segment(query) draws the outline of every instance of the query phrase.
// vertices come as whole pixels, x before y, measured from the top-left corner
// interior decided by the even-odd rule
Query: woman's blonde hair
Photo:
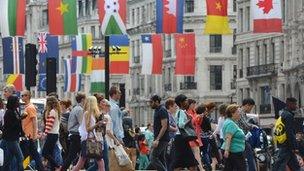
[[[61,109],[60,111],[60,106],[57,98],[53,96],[51,96],[47,98],[46,103],[46,110],[45,117],[46,119],[52,109],[56,110],[56,111],[58,114],[58,118],[60,117]]]
[[[233,104],[229,105],[226,109],[226,117],[231,118],[233,113],[235,113],[238,109],[240,106],[236,104]]]
[[[85,106],[85,114],[86,112],[85,116],[85,120],[86,128],[88,129],[90,126],[91,118],[92,114],[95,118],[98,118],[100,114],[99,108],[98,107],[97,100],[95,96],[90,96],[86,99]]]

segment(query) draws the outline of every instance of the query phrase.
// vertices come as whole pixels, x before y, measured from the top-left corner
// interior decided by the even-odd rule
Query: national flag
[[[282,17],[281,4],[281,0],[251,0],[251,8],[253,12],[253,32],[255,33],[259,33],[282,32]]]
[[[39,73],[46,73],[46,59],[49,58],[54,58],[58,59],[59,55],[59,47],[58,36],[51,36],[50,34],[46,33],[38,33],[38,38],[37,36],[38,41],[38,45],[39,63]],[[58,68],[59,68],[57,64],[57,74],[58,72]]]
[[[129,40],[127,36],[128,35],[111,35],[109,38],[109,47],[110,67],[110,74],[128,74],[129,72]]]
[[[82,34],[75,36],[72,37],[72,41],[71,45],[72,47],[72,51],[73,63],[77,65],[76,70],[76,72],[77,74],[84,73],[88,74],[92,72],[92,55],[89,54],[89,48],[92,47],[92,36],[89,32],[88,34]]]
[[[24,62],[24,55],[23,38],[21,37],[4,37],[6,38],[2,38],[3,54],[3,73],[6,74],[15,74],[24,73],[24,67],[25,69]]]
[[[183,33],[183,24],[184,0],[156,0],[156,32],[159,33]]]
[[[231,34],[232,32],[231,28],[229,26],[229,22],[228,15],[227,10],[228,12],[228,0],[206,0],[207,10],[207,14],[205,30],[205,34]]]
[[[92,71],[91,78],[91,93],[105,93],[105,58],[103,57],[101,58],[94,58],[93,61]]]
[[[101,24],[101,28],[102,34],[106,35],[117,34],[126,34],[126,26],[125,28],[126,20],[127,4],[126,0],[98,0],[98,5],[99,19]]]
[[[45,73],[43,74],[39,74],[39,80],[38,91],[46,91],[46,74]]]
[[[26,16],[25,18],[26,4],[26,0],[0,0],[0,27],[1,36],[3,37],[14,36],[24,36],[25,28],[25,22]]]
[[[163,54],[163,50],[162,39],[160,34],[154,34],[152,35],[143,35],[141,36],[142,40],[142,57],[143,55],[142,66],[142,74],[148,74],[146,75],[157,74],[162,74],[162,66]]]
[[[14,85],[17,92],[18,91],[22,91],[24,87],[24,74],[9,74],[7,78],[6,83],[8,85]]]
[[[81,87],[81,74],[72,73],[72,59],[66,59],[64,60],[65,68],[65,86],[64,90],[67,92],[75,92],[80,91]]]
[[[276,119],[279,118],[280,115],[279,114],[280,110],[284,109],[286,107],[286,103],[277,98],[273,96],[272,97],[272,101],[275,113],[275,117]]]
[[[78,33],[77,26],[76,4],[78,2],[75,0],[49,0],[48,3],[49,26],[49,30],[50,34],[55,35],[75,35]]]
[[[174,35],[175,39],[176,59],[175,72],[176,75],[194,75],[195,73],[195,60],[196,52],[195,39],[195,35],[193,34],[176,34]]]

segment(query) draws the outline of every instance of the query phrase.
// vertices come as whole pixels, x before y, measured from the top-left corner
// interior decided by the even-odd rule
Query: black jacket
[[[297,148],[296,134],[295,127],[295,123],[294,116],[295,114],[291,111],[286,108],[285,108],[281,114],[282,122],[284,123],[286,131],[287,136],[287,140],[284,144],[277,146],[280,147],[286,147],[292,150],[298,149]]]

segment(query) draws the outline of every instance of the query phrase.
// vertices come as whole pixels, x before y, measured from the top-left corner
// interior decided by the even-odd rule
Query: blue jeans
[[[245,144],[245,156],[247,160],[247,171],[256,171],[256,164],[254,154],[254,152],[250,144],[246,141]]]
[[[53,154],[55,161],[57,164],[58,165],[62,165],[63,164],[63,160],[60,148],[59,148],[58,144],[56,144],[54,149]]]
[[[103,151],[103,156],[105,171],[109,171],[109,160],[108,153],[109,149],[107,148],[109,148],[105,140],[103,143],[104,144]],[[98,166],[96,160],[93,165],[86,170],[89,171],[96,171],[98,170]]]
[[[285,147],[283,148],[279,148],[278,154],[278,158],[277,161],[275,161],[273,169],[273,171],[285,171],[286,169],[286,165],[293,171],[300,171],[301,169],[298,162],[296,155],[292,152],[293,151]]]
[[[13,170],[10,166],[11,166],[12,159],[15,158],[16,160],[16,168],[15,170],[22,171],[23,171],[23,156],[19,143],[19,141],[9,141],[3,140],[2,143],[3,148],[4,152],[4,161],[3,170]]]
[[[44,170],[42,163],[41,156],[38,152],[37,149],[37,141],[31,140],[24,140],[20,142],[20,145],[22,149],[24,155],[25,153],[26,155],[25,150],[27,153],[35,162],[36,169],[39,171]]]
[[[55,147],[57,146],[56,144],[58,140],[58,134],[48,134],[46,138],[45,144],[44,144],[42,152],[42,156],[47,159],[50,165],[52,170],[55,170],[55,167],[59,167],[59,163],[55,160],[55,156],[56,157],[60,154],[61,154],[60,150],[58,151],[58,148]],[[56,156],[53,155],[55,154]],[[56,153],[56,149],[57,151]]]
[[[211,164],[212,160],[210,154],[211,156],[210,143],[209,137],[203,137],[201,138],[203,145],[201,148],[202,158],[204,163],[208,169],[211,169]]]

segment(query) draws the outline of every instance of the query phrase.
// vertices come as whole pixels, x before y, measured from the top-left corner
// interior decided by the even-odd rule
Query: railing
[[[260,107],[260,114],[266,114],[271,113],[271,104],[261,104]]]
[[[135,88],[134,90],[133,88],[133,95],[139,95],[140,93],[140,89],[139,88]]]
[[[247,67],[247,77],[254,76],[267,75],[271,75],[276,74],[279,72],[277,71],[278,67],[277,64],[264,64],[266,65],[261,65],[249,67]]]
[[[181,82],[180,85],[180,90],[192,90],[197,89],[197,82]]]
[[[222,47],[210,47],[210,53],[220,53],[222,51]]]
[[[170,58],[171,56],[171,54],[172,50],[170,49],[165,51],[165,56],[166,58]]]
[[[167,91],[172,91],[172,84],[170,83],[168,84],[164,84],[164,90]]]

